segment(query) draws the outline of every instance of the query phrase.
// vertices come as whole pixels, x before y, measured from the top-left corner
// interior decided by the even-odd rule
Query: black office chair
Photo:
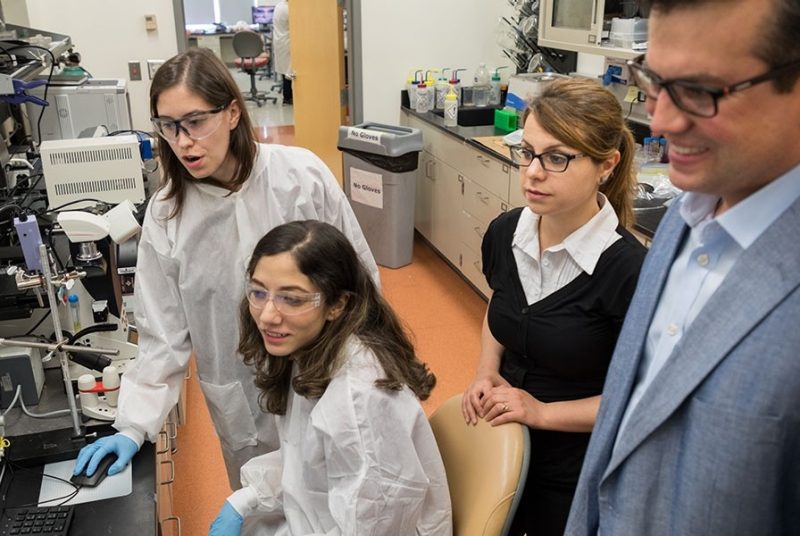
[[[264,47],[264,43],[262,38],[259,34],[249,31],[240,31],[233,36],[233,45],[234,51],[238,57],[235,61],[236,66],[240,68],[250,76],[251,85],[249,93],[243,93],[244,99],[254,101],[260,107],[263,102],[270,101],[277,104],[277,97],[263,92],[259,92],[256,87],[256,72],[267,65],[269,61],[269,56]]]

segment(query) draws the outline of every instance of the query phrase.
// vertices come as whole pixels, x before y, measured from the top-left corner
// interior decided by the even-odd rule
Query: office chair
[[[269,57],[264,47],[264,43],[262,38],[259,34],[249,31],[240,31],[234,35],[232,44],[237,57],[234,64],[245,72],[249,74],[251,85],[249,93],[243,93],[244,99],[254,101],[260,107],[263,102],[270,101],[277,103],[277,97],[268,94],[264,92],[259,92],[256,87],[256,72],[267,65],[269,61]]]
[[[452,504],[454,536],[507,536],[521,497],[527,475],[530,452],[529,434],[526,427],[515,422],[493,427],[481,419],[476,426],[466,425],[461,410],[462,395],[456,395],[444,403],[430,418],[430,423],[444,463]]]

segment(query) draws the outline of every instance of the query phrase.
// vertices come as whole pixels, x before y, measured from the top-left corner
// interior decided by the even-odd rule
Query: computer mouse
[[[84,473],[78,475],[74,475],[69,479],[75,485],[83,487],[95,487],[101,483],[108,475],[107,474],[108,469],[116,460],[118,456],[114,453],[107,453],[100,462],[96,470],[92,476],[88,476]]]

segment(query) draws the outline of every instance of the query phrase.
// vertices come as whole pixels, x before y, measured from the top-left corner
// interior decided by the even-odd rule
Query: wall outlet
[[[157,70],[166,60],[147,60],[148,72],[149,79],[152,80]]]
[[[128,63],[129,75],[129,79],[132,81],[142,81],[141,64],[139,61],[129,61]]]
[[[145,22],[145,27],[147,31],[153,31],[157,30],[157,20],[155,14],[144,14]]]

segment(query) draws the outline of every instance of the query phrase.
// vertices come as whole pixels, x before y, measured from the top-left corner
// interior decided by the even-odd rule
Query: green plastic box
[[[515,110],[496,109],[494,113],[494,127],[502,131],[508,133],[512,132],[517,129],[517,115]]]

